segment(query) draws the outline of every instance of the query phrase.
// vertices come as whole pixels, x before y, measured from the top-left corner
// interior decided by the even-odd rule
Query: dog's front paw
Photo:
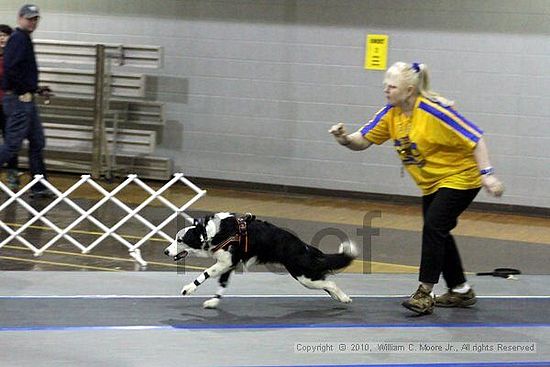
[[[220,300],[219,298],[212,298],[203,302],[203,308],[208,309],[216,309],[219,304]]]
[[[195,291],[197,287],[195,284],[191,283],[189,283],[182,288],[181,293],[181,294],[185,296],[185,295],[189,295],[195,292]]]
[[[342,303],[346,303],[347,304],[352,303],[352,299],[349,296],[342,292],[338,292],[340,293],[329,293],[333,299],[338,301]]]
[[[352,298],[348,297],[350,296],[345,295],[344,296],[340,298],[340,302],[345,303],[347,304],[352,303]]]

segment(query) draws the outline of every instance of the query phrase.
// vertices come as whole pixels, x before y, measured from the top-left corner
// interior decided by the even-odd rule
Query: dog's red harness
[[[244,217],[238,218],[235,217],[238,227],[238,233],[228,238],[222,242],[212,249],[212,252],[215,252],[221,249],[226,247],[230,244],[234,242],[239,242],[240,246],[244,248],[244,252],[247,253],[248,251],[248,238],[247,225],[247,221],[250,217],[250,215],[245,215]]]

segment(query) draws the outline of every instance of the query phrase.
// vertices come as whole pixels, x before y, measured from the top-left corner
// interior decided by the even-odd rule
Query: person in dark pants
[[[430,90],[428,70],[425,64],[397,62],[387,70],[384,82],[388,104],[375,114],[374,118],[355,133],[347,134],[343,123],[336,124],[329,130],[338,143],[352,150],[365,150],[373,144],[381,144],[391,139],[404,167],[423,192],[423,215],[422,248],[419,279],[421,284],[413,295],[402,303],[403,306],[419,314],[431,314],[435,306],[448,307],[466,307],[476,303],[476,297],[471,287],[466,281],[459,252],[451,232],[457,224],[458,217],[472,202],[483,185],[491,195],[501,196],[504,188],[491,166],[482,130],[464,117],[453,108],[454,103]],[[434,299],[432,292],[434,284],[438,283],[441,274],[449,288],[448,292]]]
[[[1,87],[1,81],[3,77],[4,72],[3,63],[3,54],[4,48],[10,36],[13,32],[13,29],[8,25],[0,24],[0,128],[5,141],[4,131],[5,121],[5,117],[4,115],[1,101],[2,101],[4,95],[4,91]],[[7,171],[8,187],[13,191],[17,191],[20,185],[18,165],[18,156],[16,155],[9,160],[7,164]]]
[[[4,75],[2,83],[5,94],[3,98],[3,108],[6,119],[4,134],[5,139],[4,143],[0,148],[0,167],[17,155],[24,139],[29,141],[29,166],[31,175],[42,174],[46,178],[46,171],[43,156],[43,149],[45,145],[44,131],[42,126],[34,99],[35,94],[47,93],[49,89],[42,90],[38,88],[38,70],[31,35],[37,28],[40,17],[39,8],[35,5],[23,5],[19,11],[18,16],[18,26],[9,39],[4,49]],[[31,197],[52,196],[52,192],[41,183],[37,183],[31,189]]]

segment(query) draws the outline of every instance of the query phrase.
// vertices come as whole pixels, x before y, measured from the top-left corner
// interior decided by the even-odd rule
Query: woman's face
[[[0,48],[4,48],[9,38],[9,35],[5,33],[1,32],[0,33]]]
[[[403,104],[407,98],[411,95],[411,90],[410,86],[406,85],[400,77],[394,76],[390,76],[385,78],[384,83],[384,92],[387,99],[388,104],[395,106],[399,106]]]

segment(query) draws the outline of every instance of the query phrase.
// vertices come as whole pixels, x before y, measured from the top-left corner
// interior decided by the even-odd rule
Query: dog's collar
[[[239,232],[235,235],[231,236],[214,247],[211,251],[215,252],[226,247],[230,244],[234,242],[238,242],[244,248],[244,253],[248,253],[248,238],[247,223],[247,219],[252,218],[248,214],[243,217],[239,218],[235,217],[238,227]]]

